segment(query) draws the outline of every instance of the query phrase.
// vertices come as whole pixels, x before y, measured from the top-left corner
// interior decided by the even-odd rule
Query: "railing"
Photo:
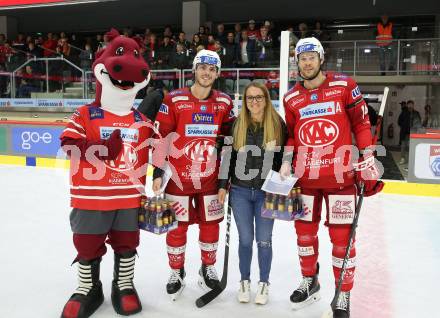
[[[379,47],[375,40],[349,41],[338,41],[322,42],[326,49],[326,69],[356,75],[432,75],[440,73],[440,38],[431,38],[427,39],[405,39],[393,40],[390,45]]]
[[[390,46],[380,48],[374,40],[350,41],[339,41],[323,42],[326,51],[324,69],[354,75],[440,75],[440,38],[427,38],[425,39],[402,39],[394,40]],[[82,69],[64,57],[48,58],[34,58],[15,64],[13,69],[7,67],[7,71],[0,71],[0,97],[49,98],[94,98],[95,80],[93,73],[90,69]],[[244,86],[251,80],[256,80],[262,82],[269,88],[273,99],[277,99],[279,82],[279,69],[275,67],[259,67],[259,65],[267,65],[268,60],[263,62],[267,64],[257,63],[255,68],[223,68],[216,86],[230,95],[240,94]],[[171,89],[180,88],[192,83],[193,78],[191,69],[164,69],[162,70],[152,70],[152,86],[165,86]],[[33,95],[42,95],[40,96],[28,96],[22,93],[27,88],[20,90],[21,83],[26,82],[26,73],[24,69],[28,64],[38,70],[37,75],[31,75],[37,84],[32,90]],[[293,81],[297,80],[297,71],[295,63],[291,63],[289,71],[289,80]]]

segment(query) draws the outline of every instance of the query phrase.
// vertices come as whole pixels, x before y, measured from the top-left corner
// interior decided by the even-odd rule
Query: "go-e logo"
[[[50,144],[52,141],[52,135],[48,132],[42,132],[41,134],[37,131],[23,131],[21,134],[21,139],[22,143],[21,147],[25,150],[29,150],[32,149],[32,144],[37,144],[41,142],[46,144]]]
[[[63,131],[63,128],[39,128],[29,126],[25,127],[12,127],[11,132],[12,137],[11,144],[13,152],[23,154],[29,155],[56,156],[60,147],[59,137]]]

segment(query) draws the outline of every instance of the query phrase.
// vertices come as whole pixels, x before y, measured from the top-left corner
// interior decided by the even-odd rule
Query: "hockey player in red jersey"
[[[145,192],[145,178],[147,166],[147,140],[152,134],[153,123],[149,122],[145,116],[133,109],[133,102],[138,91],[147,85],[150,77],[148,65],[139,54],[139,46],[134,40],[120,35],[115,29],[106,34],[111,41],[105,49],[99,52],[93,66],[94,73],[97,79],[97,92],[95,101],[91,104],[80,107],[75,111],[61,136],[61,143],[71,160],[71,205],[73,209],[70,215],[70,221],[73,234],[73,242],[77,252],[79,286],[65,305],[61,316],[65,318],[87,318],[103,303],[102,284],[99,277],[101,257],[106,253],[106,241],[113,249],[115,254],[114,273],[111,296],[113,307],[118,314],[130,315],[141,311],[142,307],[133,283],[136,249],[139,243],[138,216],[142,196]]]
[[[185,250],[188,226],[195,223],[199,225],[199,243],[201,251],[202,266],[199,271],[199,283],[203,288],[213,289],[219,282],[214,265],[216,261],[216,253],[219,235],[219,223],[224,218],[223,206],[219,203],[217,194],[218,190],[217,183],[219,164],[216,148],[217,136],[228,133],[233,119],[233,104],[229,96],[212,88],[214,82],[220,74],[221,62],[217,53],[206,50],[200,50],[196,55],[193,62],[194,83],[191,87],[173,91],[166,96],[156,118],[156,124],[160,133],[163,138],[173,139],[171,146],[167,146],[168,160],[167,164],[173,171],[173,175],[166,187],[165,192],[166,197],[180,204],[181,209],[177,212],[178,228],[167,234],[167,248],[171,273],[166,289],[173,301],[178,297],[185,286],[184,281],[185,273],[184,266]],[[153,191],[159,191],[162,181],[163,170],[155,168],[153,186]],[[154,159],[153,164],[158,167],[163,168],[163,163]]]
[[[283,101],[289,136],[287,146],[293,146],[294,154],[293,164],[286,162],[281,167],[280,174],[289,175],[293,166],[294,174],[299,177],[298,183],[302,190],[303,207],[305,212],[304,216],[295,222],[299,257],[303,278],[301,284],[290,297],[293,309],[298,309],[319,299],[319,289],[318,274],[319,270],[318,257],[318,228],[321,217],[321,207],[324,199],[326,206],[326,221],[333,246],[332,252],[334,277],[337,282],[345,253],[349,240],[349,234],[354,215],[358,184],[363,183],[366,197],[381,191],[383,183],[377,180],[379,176],[377,162],[373,160],[372,139],[367,106],[355,81],[345,75],[324,73],[320,70],[324,59],[324,51],[320,42],[315,38],[304,38],[297,43],[295,54],[300,74],[303,79],[285,94]],[[353,244],[349,257],[347,270],[342,283],[342,291],[338,299],[334,317],[343,318],[350,316],[350,291],[353,286],[355,268],[356,252]],[[372,162],[373,166],[369,165],[368,171],[360,169],[353,171],[353,166],[363,167]],[[356,148],[353,147],[352,134],[354,135]],[[368,172],[375,171],[374,176]]]

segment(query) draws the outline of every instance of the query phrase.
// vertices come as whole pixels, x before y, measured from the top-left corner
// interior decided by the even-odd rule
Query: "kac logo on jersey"
[[[207,111],[207,106],[205,105],[201,105],[200,107],[200,111],[204,112]]]
[[[299,131],[299,138],[302,144],[306,146],[313,147],[323,147],[331,144],[335,142],[338,137],[339,133],[338,126],[334,122],[327,119],[318,118],[307,121],[300,126]]]
[[[336,113],[335,112],[334,102],[330,101],[332,102],[328,102],[312,104],[300,109],[300,117],[301,119],[317,117],[322,116],[332,115]]]
[[[316,101],[318,99],[318,95],[316,94],[312,94],[310,98],[312,102],[313,101]]]
[[[196,139],[189,142],[184,146],[184,154],[186,158],[192,161],[197,162],[205,162],[209,160],[215,153],[215,145],[213,141],[207,139],[203,139],[199,138],[201,139]]]
[[[435,177],[440,177],[440,146],[432,145],[430,147],[430,168],[432,172]]]
[[[168,115],[168,106],[165,104],[161,104],[160,109],[159,107],[159,112],[163,113],[164,114]]]
[[[214,122],[214,115],[210,113],[193,113],[192,116],[192,123],[203,124],[213,124]]]
[[[361,95],[361,94],[360,90],[358,86],[356,86],[351,92],[352,98],[355,99]]]

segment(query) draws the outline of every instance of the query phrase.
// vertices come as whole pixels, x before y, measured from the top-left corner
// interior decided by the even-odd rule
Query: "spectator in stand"
[[[97,34],[95,40],[93,41],[93,45],[92,47],[94,52],[96,52],[102,48],[103,48],[104,44],[103,35],[101,34]]]
[[[4,34],[0,34],[0,67],[2,67],[2,70],[5,70],[7,60],[11,51],[10,47],[6,46],[6,43]]]
[[[179,32],[178,38],[176,44],[181,44],[184,48],[185,51],[190,49],[191,44],[190,43],[186,38],[186,36],[185,32],[181,31],[182,32]]]
[[[80,52],[79,59],[80,57],[80,66],[83,70],[88,71],[92,70],[91,69],[93,58],[93,52],[90,44],[86,43],[84,47],[84,50]]]
[[[23,51],[25,48],[25,39],[24,34],[19,33],[17,37],[12,43],[12,48],[17,49]]]
[[[14,51],[13,49],[8,42],[5,42],[4,44],[3,53],[5,57],[5,63],[6,71],[12,71],[16,68],[14,64],[13,66],[11,63],[12,57],[14,55]]]
[[[207,43],[207,38],[206,27],[204,26],[199,26],[199,33],[198,33],[200,40],[201,44],[206,45]]]
[[[27,35],[25,41],[25,43],[26,45],[31,42],[35,43],[33,37],[29,35]]]
[[[223,54],[223,47],[221,43],[219,42],[221,41],[215,40],[214,44],[214,48],[213,51],[217,53],[220,56],[224,55]]]
[[[64,57],[68,58],[70,56],[70,52],[71,48],[70,49],[69,41],[66,35],[66,33],[62,32],[60,34],[60,38],[58,41],[57,46],[61,48],[61,51]]]
[[[249,20],[248,28],[247,33],[248,39],[256,41],[261,37],[258,29],[256,29],[255,21],[253,20]]]
[[[224,44],[223,49],[223,54],[221,55],[222,65],[225,68],[231,68],[235,67],[238,60],[238,56],[239,52],[238,47],[234,40],[234,33],[232,32],[228,32],[227,37],[227,42]]]
[[[173,68],[184,69],[188,67],[189,65],[189,60],[187,55],[185,46],[177,42],[175,51],[172,54],[170,58],[170,66]]]
[[[41,54],[41,51],[37,49],[35,43],[33,42],[29,42],[27,45],[26,50],[28,53],[28,58],[30,59],[34,58],[34,55],[36,58],[40,58],[41,57],[40,52]]]
[[[217,31],[215,35],[215,39],[221,43],[221,45],[224,45],[227,41],[227,37],[225,32],[225,28],[223,23],[221,23],[217,25]]]
[[[148,38],[148,42],[146,42],[146,51],[144,55],[145,59],[148,63],[150,67],[155,68],[156,66],[156,60],[157,56],[158,48],[157,38],[155,33],[151,33]]]
[[[66,66],[65,62],[64,62],[60,60],[54,60],[56,61],[51,61],[51,63],[49,63],[49,72],[50,76],[49,85],[49,91],[52,92],[57,91],[61,91],[62,87],[63,77]],[[62,56],[62,50],[60,46],[57,46],[55,51],[56,56]]]
[[[30,60],[34,59],[35,58],[41,58],[41,52],[35,45],[32,41],[28,43],[26,49],[27,55],[27,59]],[[34,62],[30,62],[29,64],[35,72],[39,73],[41,70],[42,65],[41,64],[40,66],[41,62],[33,61]]]
[[[273,47],[279,47],[278,37],[274,32],[274,23],[268,20],[266,20],[263,25],[266,27],[268,34],[272,39],[273,41]]]
[[[18,89],[18,98],[30,98],[32,92],[36,92],[40,90],[40,81],[35,77],[37,76],[30,65],[26,65],[24,69],[19,73],[19,77],[21,77],[21,80]]]
[[[215,45],[215,39],[213,35],[211,33],[209,36],[208,34],[208,39],[207,46],[206,46],[208,50],[214,51],[216,50]]]
[[[9,58],[12,53],[9,44],[7,44],[5,35],[4,34],[0,34],[0,71],[3,72],[7,71],[7,62]],[[0,97],[4,97],[4,94],[8,93],[8,85],[7,85],[9,80],[8,75],[2,75],[4,74],[0,75]]]
[[[376,39],[376,43],[379,48],[379,53],[380,67],[381,75],[386,75],[386,65],[388,59],[388,71],[395,71],[395,64],[396,60],[395,49],[392,41],[395,36],[392,22],[390,22],[387,15],[381,16],[381,21],[377,25],[375,31]]]
[[[299,40],[297,36],[295,35],[294,28],[293,26],[289,26],[287,29],[288,32],[289,30],[289,40],[290,46],[293,46],[295,48],[296,45]],[[279,39],[280,41],[280,38]]]
[[[203,45],[200,38],[199,34],[197,33],[198,34],[194,34],[193,37],[190,49],[190,54],[191,56],[195,56],[197,51],[197,48],[201,45]]]
[[[268,29],[264,26],[263,25],[260,29],[260,38],[261,39],[257,40],[259,54],[258,52],[258,62],[259,66],[264,67],[266,67],[272,65],[275,61],[274,62],[273,45],[273,41],[272,37],[268,34]]]
[[[311,32],[310,32],[306,23],[300,23],[298,27],[299,33],[299,38],[301,39],[306,38],[311,36]]]
[[[152,33],[150,28],[147,27],[145,30],[144,35],[146,37],[150,35]]]
[[[241,36],[242,40],[240,44],[239,51],[240,62],[239,63],[241,67],[254,67],[256,63],[256,41],[248,38],[247,31],[248,30],[244,30],[241,32]]]
[[[163,39],[163,43],[162,44],[159,48],[157,54],[157,68],[160,69],[165,69],[169,68],[170,57],[174,50],[174,46],[171,44],[171,40],[169,36],[165,36]]]
[[[234,26],[234,31],[235,35],[234,42],[238,45],[240,45],[241,41],[242,41],[241,36],[241,32],[242,30],[241,25],[240,23],[236,23]]]
[[[278,100],[279,96],[279,87],[280,81],[279,76],[279,72],[274,71],[270,71],[265,85],[267,88],[269,92],[270,98],[273,100]]]
[[[163,38],[168,37],[170,39],[170,43],[173,44],[174,44],[175,41],[172,29],[170,25],[166,25],[163,32]]]
[[[326,41],[330,41],[331,39],[330,34],[326,31],[322,29],[322,25],[320,21],[316,21],[315,23],[315,27],[312,33],[312,36],[318,39],[321,43]],[[328,47],[328,44],[324,43],[324,48],[327,44]]]
[[[428,103],[424,108],[425,112],[425,115],[422,124],[423,127],[428,128],[437,128],[439,127],[437,118],[431,112],[431,107]]]

